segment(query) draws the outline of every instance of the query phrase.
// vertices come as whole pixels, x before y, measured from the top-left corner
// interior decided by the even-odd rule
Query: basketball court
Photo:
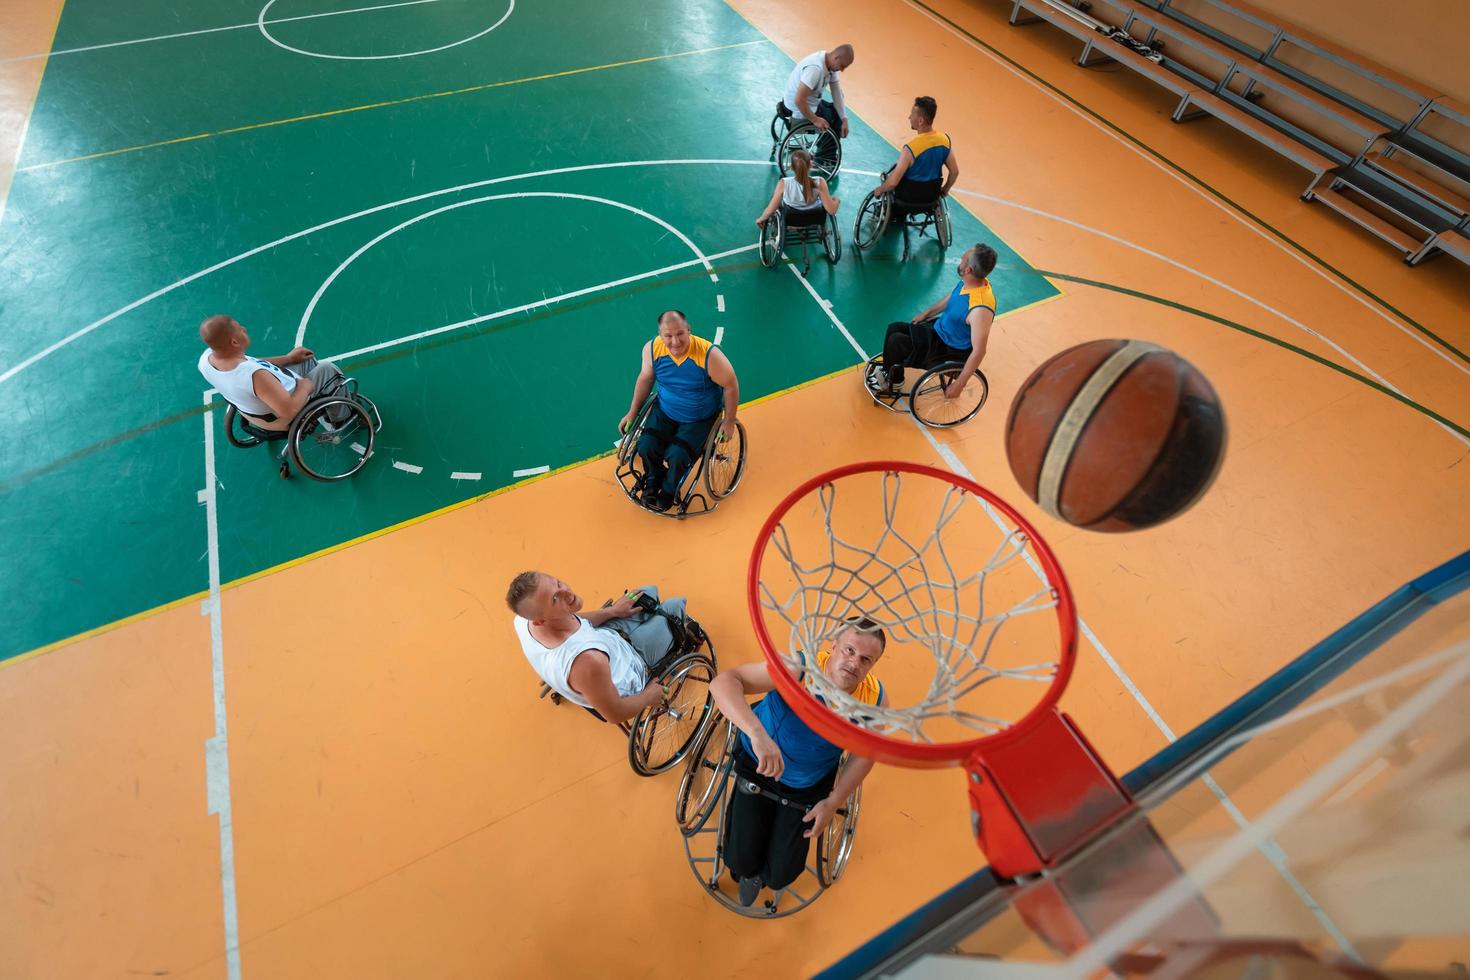
[[[799,915],[765,921],[732,915],[700,889],[671,818],[678,774],[638,779],[616,729],[538,697],[502,598],[516,572],[544,567],[596,602],[644,582],[686,597],[728,666],[762,658],[747,610],[746,561],[763,520],[801,480],[855,460],[908,460],[975,480],[1010,502],[1051,544],[1075,594],[1081,640],[1062,706],[1133,793],[1187,871],[1257,824],[1276,836],[1211,880],[1217,913],[1268,890],[1273,914],[1249,922],[1372,965],[1446,971],[1470,954],[1449,890],[1380,930],[1369,907],[1337,905],[1353,887],[1318,876],[1311,810],[1355,780],[1453,799],[1454,767],[1428,750],[1464,738],[1440,713],[1462,695],[1464,606],[1451,601],[1371,657],[1321,653],[1322,684],[1287,698],[1278,673],[1398,589],[1457,557],[1470,540],[1470,281],[1452,261],[1409,268],[1324,210],[1299,203],[1293,169],[1222,129],[1172,126],[1165,104],[1127,78],[1075,68],[1062,37],[1007,28],[1007,3],[861,0],[827,12],[760,0],[641,3],[303,0],[195,5],[46,0],[18,13],[0,41],[0,114],[14,157],[0,219],[0,623],[0,854],[0,976],[354,977],[815,974],[981,868],[958,773],[879,766],[865,784],[861,827],[844,877]],[[1028,374],[1065,347],[1122,336],[1171,348],[1209,377],[1229,421],[1225,464],[1200,503],[1162,527],[1123,535],[1079,531],[1048,516],[1015,485],[1004,452],[1006,412]],[[844,83],[853,122],[837,182],[842,234],[904,140],[913,96],[932,94],[964,166],[952,203],[954,246],[919,238],[906,262],[896,233],[863,254],[761,267],[754,221],[776,181],[767,126],[795,59],[845,40],[858,50]],[[645,342],[668,307],[722,347],[738,371],[749,458],[741,486],[708,517],[665,521],[631,506],[615,482],[613,450]],[[235,449],[196,369],[199,319],[221,311],[239,318],[264,356],[304,344],[357,378],[385,417],[368,465],[340,484],[278,478],[269,449]],[[908,319],[953,287],[959,253],[976,241],[998,249],[987,403],[972,423],[935,431],[873,406],[860,377],[890,321]],[[928,944],[935,919],[889,944],[917,957],[954,946],[1027,963],[1060,960],[1007,895]],[[1191,732],[1249,696],[1275,707],[1278,726],[1226,759],[1179,755]],[[1418,867],[1401,846],[1366,850],[1359,882]],[[1099,921],[1095,970],[1149,932]],[[1319,770],[1336,774],[1315,800],[1273,808]],[[1454,868],[1465,851],[1426,831],[1423,844]],[[894,661],[878,672],[902,687],[914,669]]]

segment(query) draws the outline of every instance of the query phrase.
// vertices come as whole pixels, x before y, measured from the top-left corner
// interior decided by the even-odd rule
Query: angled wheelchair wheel
[[[790,156],[796,149],[806,150],[813,158],[812,173],[829,181],[833,179],[840,170],[842,149],[840,140],[832,130],[819,130],[803,120],[791,128],[780,143],[776,156],[777,165],[782,177],[791,173]]]
[[[229,404],[226,409],[224,420],[224,429],[227,440],[233,445],[239,448],[250,448],[261,444],[264,440],[258,436],[248,427],[244,419],[233,404]]]
[[[738,418],[735,422],[735,436],[727,440],[721,439],[719,423],[713,428],[706,446],[704,464],[704,477],[707,488],[712,498],[719,500],[729,496],[738,486],[743,476],[746,457],[746,433],[743,425]]]
[[[301,471],[311,478],[325,482],[333,482],[350,477],[363,467],[371,455],[375,434],[373,420],[359,401],[348,397],[332,396],[313,401],[299,414],[290,427],[288,442],[291,459]]]
[[[949,361],[932,369],[921,376],[909,395],[910,409],[915,418],[927,426],[943,428],[956,426],[972,419],[982,408],[988,395],[988,381],[979,369],[968,379],[960,395],[953,399],[946,397],[945,390],[958,376],[964,365]]]
[[[836,812],[825,829],[816,847],[816,869],[819,882],[825,889],[835,883],[843,874],[852,853],[861,803],[861,787],[859,786]],[[849,761],[845,758],[838,771],[839,780]]]
[[[952,242],[952,229],[948,198],[942,198],[934,214],[934,224],[936,237],[942,251],[946,251]]]
[[[875,191],[869,193],[863,200],[854,224],[853,237],[853,244],[860,251],[864,251],[872,247],[881,238],[889,222],[891,210],[891,195],[878,195]]]
[[[736,736],[734,725],[722,717],[716,709],[699,741],[689,754],[675,800],[675,818],[683,835],[687,837],[697,833],[704,827],[722,800],[733,761],[733,750]]]
[[[835,215],[828,214],[823,227],[822,240],[825,254],[829,264],[836,264],[840,261],[842,253],[842,243],[839,226]]]
[[[670,690],[669,702],[662,707],[645,710],[635,719],[629,739],[629,760],[634,771],[643,776],[657,775],[677,765],[697,742],[714,711],[708,688],[716,673],[713,662],[701,653],[686,654],[673,663],[660,679]]]
[[[785,231],[784,217],[779,209],[766,220],[760,231],[759,252],[762,265],[768,268],[773,268],[778,264],[784,247]]]
[[[647,419],[655,402],[656,394],[650,393],[635,416],[634,420],[623,435],[619,443],[618,454],[618,461],[620,468],[630,466],[636,458],[636,447],[646,425]]]

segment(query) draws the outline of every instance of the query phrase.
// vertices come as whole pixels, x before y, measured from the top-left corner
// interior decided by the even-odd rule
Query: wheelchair
[[[869,359],[864,369],[864,386],[875,404],[895,412],[908,412],[925,426],[933,428],[947,428],[956,426],[973,419],[983,406],[988,396],[988,382],[984,374],[977,368],[960,396],[954,399],[946,398],[944,392],[957,377],[964,366],[963,362],[945,361],[928,368],[905,366],[906,380],[918,376],[907,390],[881,391],[878,386],[877,369],[883,367],[883,357],[881,353]]]
[[[228,404],[224,420],[225,436],[231,444],[240,448],[250,448],[269,442],[284,443],[277,454],[280,477],[289,479],[292,464],[310,478],[327,483],[349,478],[360,470],[371,456],[375,437],[383,425],[376,404],[358,391],[356,379],[347,378],[331,392],[309,400],[285,431],[256,427],[234,404]],[[329,418],[346,410],[347,418],[335,423]]]
[[[835,265],[841,258],[842,242],[836,218],[821,207],[799,210],[783,205],[762,226],[760,234],[760,260],[765,267],[774,268],[778,263],[788,242],[794,241],[802,244],[802,276],[806,276],[810,268],[808,245],[820,241],[828,263]]]
[[[921,239],[931,229],[943,254],[952,241],[952,228],[947,197],[941,196],[942,180],[921,182],[903,182],[891,193],[879,195],[876,189],[865,195],[854,224],[853,243],[860,252],[873,247],[892,223],[897,222],[903,233],[902,261],[907,261],[910,254],[910,230],[915,230]],[[881,175],[884,181],[891,171],[891,167]]]
[[[771,147],[770,158],[775,161],[783,178],[791,172],[790,157],[795,150],[804,149],[810,153],[813,160],[812,173],[830,182],[836,177],[840,169],[842,154],[842,141],[836,132],[819,130],[804,118],[794,113],[785,105],[784,100],[778,100],[770,125]]]
[[[665,705],[645,709],[630,722],[620,722],[617,727],[628,737],[628,756],[631,769],[640,776],[651,777],[670,770],[682,761],[692,747],[698,745],[718,713],[707,689],[717,672],[715,646],[696,620],[687,617],[677,620],[658,610],[657,605],[649,596],[642,599],[653,607],[650,611],[667,618],[675,638],[670,650],[649,672],[670,690]],[[542,682],[539,697],[560,705],[565,699]],[[593,708],[585,708],[601,722],[607,720]]]
[[[686,473],[674,506],[664,513],[648,507],[640,500],[639,489],[643,484],[644,464],[637,451],[638,442],[646,429],[648,417],[657,395],[654,391],[644,402],[634,420],[618,444],[616,478],[628,499],[651,514],[679,519],[713,511],[721,501],[733,493],[743,477],[746,459],[746,431],[738,418],[735,423],[735,438],[728,440],[721,439],[722,410],[716,417],[703,448]]]
[[[754,918],[777,918],[794,914],[809,905],[841,878],[851,857],[861,804],[861,786],[837,810],[813,849],[814,856],[797,880],[778,892],[763,891],[767,897],[746,908],[739,904],[737,886],[722,859],[730,792],[770,793],[752,782],[744,787],[734,771],[734,757],[739,731],[715,709],[698,745],[690,752],[676,796],[675,815],[693,875],[717,902],[737,914]],[[848,761],[845,755],[838,768],[838,779]],[[806,809],[798,804],[778,799],[781,804]]]

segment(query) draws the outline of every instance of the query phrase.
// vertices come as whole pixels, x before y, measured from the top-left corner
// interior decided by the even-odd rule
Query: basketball
[[[1006,449],[1010,467],[1021,488],[1050,515],[1080,528],[1111,532],[1136,530],[1161,524],[1190,507],[1211,484],[1219,468],[1226,439],[1226,425],[1222,407],[1209,381],[1190,363],[1167,349],[1139,340],[1097,340],[1073,347],[1044,362],[1022,385],[1011,406],[1006,425]]]

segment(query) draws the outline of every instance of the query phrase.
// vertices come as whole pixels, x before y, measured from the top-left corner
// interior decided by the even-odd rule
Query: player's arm
[[[967,317],[967,322],[971,330],[971,352],[961,372],[945,393],[947,398],[957,398],[963,391],[966,382],[978,368],[985,355],[990,330],[994,317],[993,311],[988,308],[981,307],[970,311]]]
[[[310,398],[314,387],[310,378],[298,378],[293,392],[288,394],[279,380],[268,371],[260,370],[255,372],[252,378],[252,387],[256,395],[267,405],[280,421],[287,422],[293,419]]]
[[[959,177],[960,171],[955,152],[952,145],[946,158],[944,165],[946,176],[941,192],[941,196],[947,196]]]
[[[756,221],[757,227],[763,227],[765,223],[775,212],[780,206],[783,188],[781,181],[777,181],[773,193],[766,207]]]
[[[652,388],[654,377],[651,354],[651,341],[647,341],[642,350],[640,371],[636,379],[630,408],[619,424],[619,432],[626,432],[635,419],[639,409],[647,398]]]
[[[710,683],[710,694],[719,710],[744,733],[749,737],[758,762],[757,773],[778,780],[784,771],[784,762],[779,749],[746,700],[747,696],[767,693],[775,688],[766,663],[743,664],[723,671]]]
[[[835,215],[840,207],[840,199],[831,195],[825,178],[814,178],[814,183],[817,189],[819,198],[825,210],[831,215]]]
[[[848,122],[845,107],[845,99],[838,74],[833,74],[830,79],[829,85],[832,96],[833,107],[841,120],[841,126],[840,137],[847,138],[849,131]]]
[[[305,361],[314,356],[314,352],[307,348],[298,346],[286,354],[274,357],[264,358],[265,361],[279,367],[288,367]]]
[[[814,96],[814,90],[803,77],[798,83],[796,97],[797,106],[802,116],[812,125],[820,130],[830,129],[830,124],[812,110],[811,105],[818,101]],[[815,93],[819,97],[820,93]]]
[[[849,754],[846,765],[828,797],[811,808],[802,819],[810,825],[803,835],[809,838],[821,834],[837,809],[841,807],[863,782],[875,766],[875,760]],[[878,706],[888,706],[886,691],[880,693]]]
[[[912,318],[910,322],[916,324],[928,319],[938,316],[948,304],[950,297],[949,295],[944,295],[937,301],[919,314]]]
[[[629,593],[618,600],[605,607],[580,614],[588,623],[595,627],[600,626],[613,619],[629,618],[636,610],[635,597],[638,593]]]
[[[619,694],[612,681],[609,658],[603,651],[588,649],[579,654],[574,660],[567,678],[572,689],[584,698],[610,723],[619,724],[630,720],[647,708],[658,705],[664,697],[664,689],[657,680],[652,680],[637,694],[625,697]]]
[[[716,347],[711,350],[707,363],[707,368],[710,378],[723,389],[723,412],[722,431],[725,438],[731,438],[734,434],[734,426],[739,406],[739,383],[733,366],[722,350]]]
[[[906,144],[902,149],[896,164],[891,169],[887,177],[875,192],[880,195],[892,192],[898,185],[907,171],[914,161],[913,153]]]

